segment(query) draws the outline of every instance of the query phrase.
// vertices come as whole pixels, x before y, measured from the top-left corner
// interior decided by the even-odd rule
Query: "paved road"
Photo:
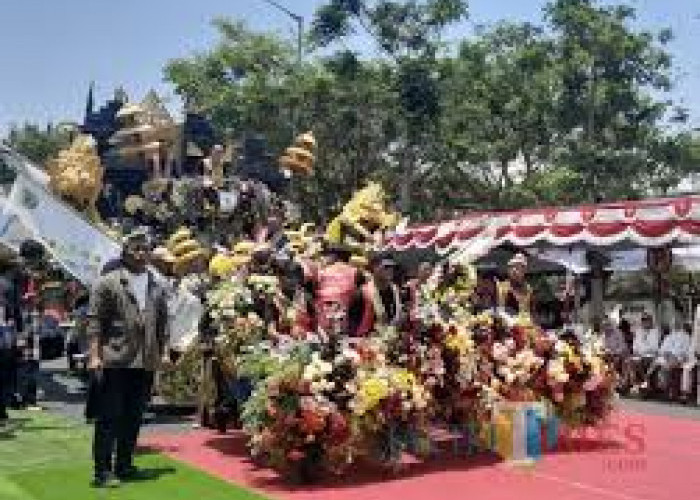
[[[43,363],[39,382],[41,405],[47,409],[71,418],[83,419],[86,394],[85,384],[78,378],[69,374],[66,369],[67,365],[65,358],[54,361]],[[621,409],[647,414],[675,417],[696,420],[700,420],[700,408],[663,402],[647,401],[632,399],[621,399],[619,403]],[[178,416],[170,415],[165,411],[161,411],[155,406],[156,414],[149,418],[144,427],[145,431],[181,432],[192,428],[194,421],[193,416]]]
[[[39,381],[39,395],[40,405],[48,410],[73,419],[83,420],[86,396],[86,384],[79,377],[69,374],[66,360],[63,358],[53,361],[42,363]],[[155,406],[147,417],[143,430],[147,432],[151,431],[174,432],[184,431],[192,428],[194,421],[192,416],[172,415]]]

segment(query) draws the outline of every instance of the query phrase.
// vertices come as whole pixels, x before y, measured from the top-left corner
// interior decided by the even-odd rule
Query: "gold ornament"
[[[68,148],[59,152],[57,158],[48,161],[46,165],[49,177],[49,189],[79,211],[85,214],[91,221],[99,222],[99,217],[96,207],[96,203],[102,188],[103,176],[104,172],[97,151],[94,141],[91,136],[81,134],[76,137]]]
[[[377,232],[395,228],[399,220],[398,214],[388,210],[388,204],[386,195],[380,184],[371,182],[364,188],[356,192],[343,208],[342,212],[329,223],[326,232],[326,238],[330,243],[344,244],[358,252],[362,253],[372,248],[375,241]]]
[[[282,168],[290,171],[296,174],[308,175],[312,173],[315,160],[314,154],[312,152],[316,145],[316,141],[311,132],[306,132],[298,136],[295,140],[294,145],[287,148],[279,160],[279,164]]]

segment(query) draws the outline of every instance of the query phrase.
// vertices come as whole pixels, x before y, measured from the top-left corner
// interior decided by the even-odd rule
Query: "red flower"
[[[429,336],[434,342],[441,343],[444,337],[444,332],[440,324],[432,324],[429,328],[427,332]]]
[[[297,391],[301,394],[310,394],[310,382],[305,380],[299,380],[297,388]]]
[[[298,461],[302,460],[305,456],[305,452],[295,449],[291,449],[287,454],[287,458],[291,461]]]
[[[374,360],[376,356],[376,353],[372,349],[367,346],[363,344],[359,344],[356,348],[356,351],[360,357],[363,362],[370,362]]]
[[[545,357],[549,355],[552,348],[553,344],[552,340],[547,337],[543,335],[536,335],[534,341],[533,349],[537,355]]]
[[[511,335],[515,343],[518,350],[523,349],[527,345],[528,341],[528,332],[526,328],[519,326],[514,326],[511,330]]]
[[[346,418],[341,414],[337,412],[333,412],[329,417],[329,433],[332,444],[339,444],[346,441],[350,436],[350,429]]]

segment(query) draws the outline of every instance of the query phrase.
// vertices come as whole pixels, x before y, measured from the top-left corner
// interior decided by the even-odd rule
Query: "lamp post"
[[[297,25],[297,61],[298,71],[301,72],[301,67],[303,60],[303,41],[304,17],[291,11],[279,3],[275,0],[262,0],[266,3],[272,6],[278,10],[284,13],[294,21]],[[296,135],[301,119],[301,108],[302,104],[301,101],[292,116],[293,123],[292,126],[292,131],[293,135]],[[296,193],[296,189],[292,177],[291,192]],[[294,194],[291,195],[294,199]]]
[[[303,56],[303,22],[304,20],[303,16],[296,14],[274,0],[262,0],[266,3],[276,8],[284,13],[297,23],[297,62],[300,67],[302,62]]]

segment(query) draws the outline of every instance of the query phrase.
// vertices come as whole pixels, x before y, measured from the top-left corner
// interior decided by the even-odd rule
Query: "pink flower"
[[[305,456],[304,452],[300,451],[301,450],[291,449],[287,454],[287,458],[291,461],[298,461],[304,458]]]
[[[599,386],[603,380],[601,376],[599,375],[593,375],[585,381],[583,385],[583,389],[586,391],[593,391]]]

